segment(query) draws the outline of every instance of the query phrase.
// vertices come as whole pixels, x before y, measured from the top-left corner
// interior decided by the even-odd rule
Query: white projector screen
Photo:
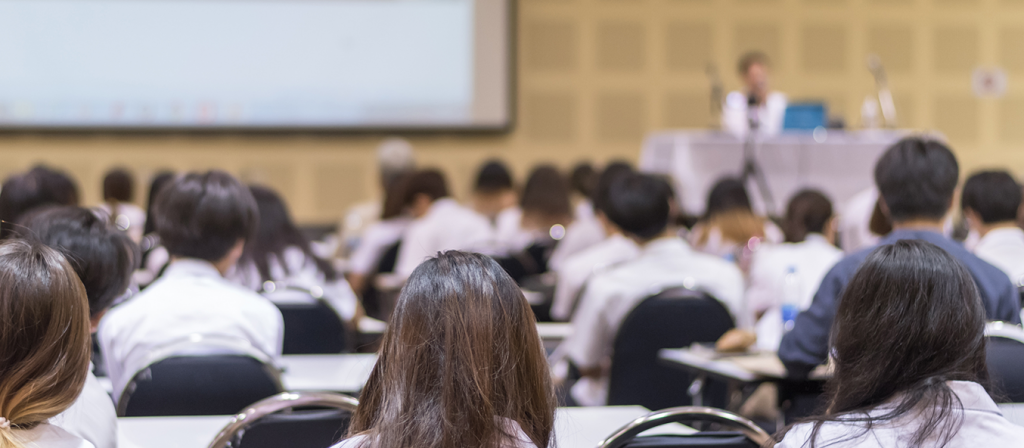
[[[510,0],[0,0],[0,129],[180,129],[505,130],[511,125]]]

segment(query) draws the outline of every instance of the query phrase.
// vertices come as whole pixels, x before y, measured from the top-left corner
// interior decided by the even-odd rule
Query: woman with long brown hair
[[[380,357],[360,397],[361,404],[353,417],[349,432],[352,437],[335,448],[547,448],[551,442],[556,402],[549,371],[530,307],[516,283],[490,257],[450,250],[426,261],[415,269],[401,293],[380,351]]]
[[[19,240],[8,240],[0,245],[0,448],[40,447],[55,448],[89,448],[93,445],[47,422],[74,404],[82,389],[89,371],[90,351],[90,333],[88,304],[85,288],[68,262],[60,253],[44,246]]]
[[[891,245],[881,246],[869,255],[846,288],[839,302],[832,334],[835,373],[827,385],[828,406],[825,413],[793,427],[777,446],[784,448],[811,447],[862,447],[891,448],[1019,446],[1024,437],[1024,429],[1008,422],[987,392],[986,343],[984,333],[986,313],[974,281],[967,269],[941,248],[923,241],[902,240]]]

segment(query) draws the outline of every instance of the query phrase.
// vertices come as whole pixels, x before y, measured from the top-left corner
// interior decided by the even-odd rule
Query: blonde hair
[[[90,358],[90,337],[88,303],[85,288],[67,261],[59,252],[37,243],[20,240],[10,240],[0,244],[0,416],[9,421],[11,429],[0,429],[0,448],[20,448],[24,446],[12,429],[31,429],[64,411],[76,401],[86,380]]]

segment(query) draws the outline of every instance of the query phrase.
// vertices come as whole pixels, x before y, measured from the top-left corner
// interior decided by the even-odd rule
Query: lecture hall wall
[[[518,108],[516,129],[506,135],[412,136],[421,164],[445,168],[458,195],[466,196],[475,167],[485,159],[498,156],[510,162],[519,178],[535,163],[550,162],[566,168],[580,160],[636,159],[644,134],[657,129],[703,127],[712,123],[705,66],[712,61],[721,71],[727,90],[738,87],[734,66],[738,55],[753,48],[765,51],[774,61],[775,85],[795,99],[822,99],[851,126],[859,126],[861,101],[873,92],[873,81],[864,64],[867,53],[879,53],[888,70],[902,127],[939,130],[948,135],[966,170],[1002,165],[1024,175],[1024,0],[518,0]],[[41,162],[67,170],[79,181],[86,205],[100,201],[100,183],[105,170],[118,164],[132,169],[143,184],[156,169],[226,169],[248,181],[269,184],[285,194],[297,218],[304,223],[334,223],[349,204],[377,194],[373,149],[383,136],[351,136],[324,134],[278,135],[195,135],[183,134],[126,135],[106,134],[0,134],[1,176]],[[1003,98],[975,99],[970,78],[975,67],[1002,67],[1009,74],[1008,90]]]

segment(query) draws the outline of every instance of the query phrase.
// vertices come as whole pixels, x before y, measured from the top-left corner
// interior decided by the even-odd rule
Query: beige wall
[[[739,87],[732,70],[737,56],[748,49],[763,49],[775,60],[775,85],[795,99],[826,99],[833,114],[843,116],[851,127],[858,125],[860,103],[874,88],[864,62],[867,53],[878,52],[888,68],[902,126],[946,132],[967,170],[982,166],[1005,166],[1024,174],[1024,87],[1016,83],[1024,73],[1024,0],[520,0],[519,5],[518,126],[511,134],[495,136],[412,136],[422,163],[447,169],[457,192],[465,193],[477,163],[494,155],[508,160],[521,177],[532,164],[549,161],[565,167],[580,159],[604,161],[618,156],[635,160],[644,132],[667,127],[701,127],[711,123],[705,68],[708,61],[717,64],[729,89]],[[78,180],[88,203],[99,200],[99,185],[105,169],[118,164],[132,168],[144,182],[156,168],[188,169],[225,168],[248,180],[270,184],[287,195],[294,213],[303,222],[331,222],[352,202],[376,193],[372,149],[382,136],[305,135],[30,135],[0,135],[0,176],[41,161],[70,171]],[[975,99],[972,94],[969,77],[976,66],[1003,66],[1009,74],[1009,89],[1004,99]]]

